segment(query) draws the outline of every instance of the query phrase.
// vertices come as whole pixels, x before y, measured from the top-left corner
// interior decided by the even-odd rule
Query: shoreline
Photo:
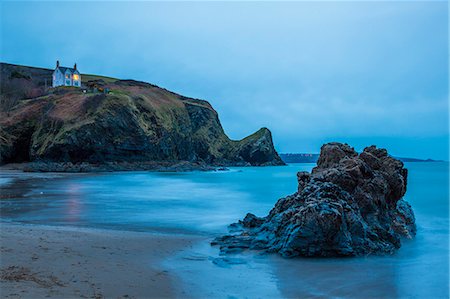
[[[180,289],[180,282],[176,275],[164,266],[164,261],[206,238],[197,235],[138,232],[88,228],[0,222],[1,258],[0,266],[1,294],[2,298],[13,298],[60,297],[71,298],[75,297],[98,298],[109,297],[113,298],[144,297],[172,298],[177,296],[176,291]]]
[[[99,163],[79,162],[80,163],[64,162],[37,161],[33,162],[9,163],[0,165],[0,170],[8,170],[21,171],[27,173],[94,173],[111,172],[134,171],[172,172],[212,171],[225,171],[230,170],[226,167],[255,167],[278,166],[286,166],[287,164],[268,163],[253,165],[248,162],[235,162],[225,161],[222,163],[216,163],[210,164],[203,162],[177,161],[146,161],[124,162],[103,162]]]
[[[109,172],[132,171],[144,171],[167,172],[209,171],[226,170],[223,166],[214,166],[201,163],[194,163],[185,161],[171,162],[156,162],[152,161],[146,162],[116,162],[94,163],[83,162],[79,163],[65,162],[45,162],[33,162],[11,163],[0,165],[0,170],[6,170],[21,171],[25,173],[96,173]]]

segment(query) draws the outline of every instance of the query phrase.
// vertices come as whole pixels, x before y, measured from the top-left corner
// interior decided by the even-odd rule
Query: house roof
[[[59,66],[60,67],[55,68],[58,69],[63,73],[64,73],[68,70],[69,72],[73,74],[74,73],[76,72],[79,73],[78,70],[73,69],[75,68],[71,68]]]

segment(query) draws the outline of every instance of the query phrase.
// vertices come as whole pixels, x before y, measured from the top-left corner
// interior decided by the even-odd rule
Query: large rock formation
[[[277,252],[286,257],[303,256],[355,256],[371,254],[390,254],[400,247],[402,237],[412,238],[416,232],[414,215],[410,205],[402,198],[406,191],[407,181],[407,171],[402,162],[389,156],[385,149],[378,149],[374,146],[367,147],[359,154],[346,144],[330,143],[322,146],[317,166],[310,172],[298,172],[298,192],[279,200],[267,216],[261,219],[250,213],[240,222],[231,226],[234,234],[217,238],[212,245],[220,245],[222,252],[231,252],[247,249],[263,250],[270,252]]]
[[[284,165],[274,148],[271,133],[266,127],[244,139],[237,141],[231,140],[226,136],[219,120],[217,113],[207,101],[182,96],[148,83],[82,75],[83,85],[91,85],[110,91],[109,93],[85,92],[78,88],[66,87],[46,89],[45,84],[51,83],[51,70],[40,69],[1,64],[1,77],[3,111],[0,111],[0,163],[32,161],[40,161],[41,169],[47,169],[44,163],[65,163],[69,165],[86,162],[93,164],[109,165],[117,162],[112,169],[120,168],[121,163],[126,163],[125,169],[133,169],[132,163],[140,168],[154,169],[155,163],[161,163],[166,167],[170,164],[176,165],[186,161],[195,165]],[[11,108],[5,104],[9,93],[7,91],[16,92]]]

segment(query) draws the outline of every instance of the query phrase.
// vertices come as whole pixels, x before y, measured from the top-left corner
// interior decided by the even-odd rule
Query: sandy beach
[[[1,223],[1,298],[129,298],[158,298],[175,297],[176,278],[162,266],[162,262],[169,256],[176,254],[184,248],[188,248],[200,238],[184,235],[165,235],[161,234],[74,228],[33,225],[9,224]]]

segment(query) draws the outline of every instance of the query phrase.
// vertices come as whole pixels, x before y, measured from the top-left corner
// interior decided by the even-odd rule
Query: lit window
[[[79,80],[79,75],[75,74],[73,76],[74,81],[75,80]]]
[[[70,75],[68,74],[66,74],[66,78],[69,79],[70,77]]]

